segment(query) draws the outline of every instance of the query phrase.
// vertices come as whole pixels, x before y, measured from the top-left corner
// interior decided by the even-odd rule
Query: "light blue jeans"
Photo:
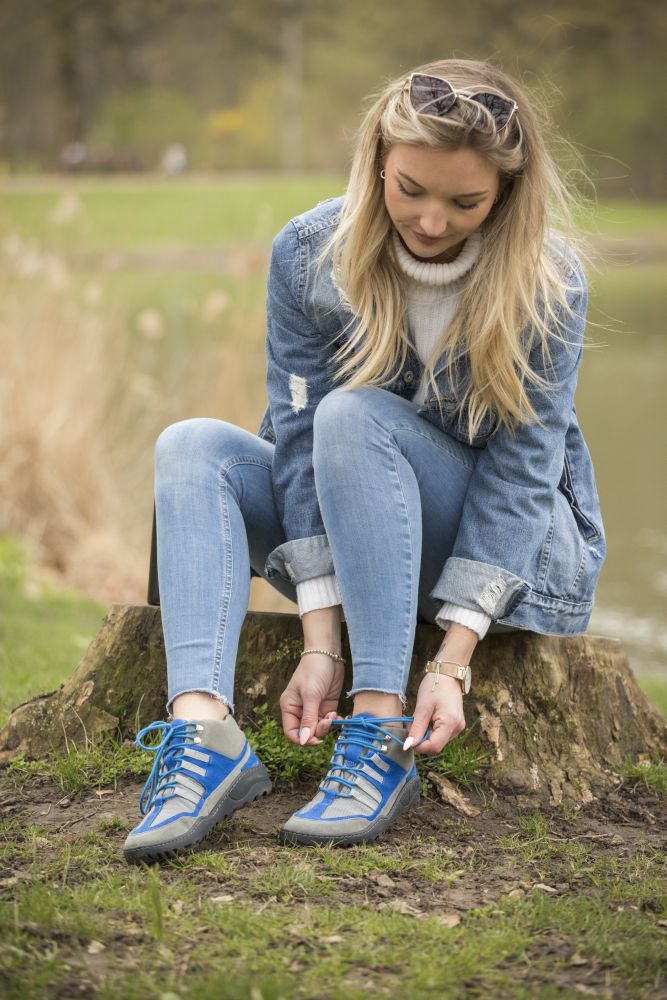
[[[477,459],[477,451],[455,440],[419,416],[412,402],[381,388],[367,387],[327,394],[314,412],[312,457],[318,500],[332,553],[343,604],[353,662],[352,691],[375,690],[398,694],[404,702],[417,621],[433,623],[441,602],[429,596],[454,545],[468,483]],[[251,566],[265,579],[265,557],[286,539],[276,510],[272,482],[273,444],[229,422],[198,417],[167,426],[156,442],[155,477],[159,585],[168,670],[168,712],[175,696],[188,691],[212,692],[233,710],[235,668],[240,631],[248,608]],[[295,587],[276,575],[268,582],[295,603]]]

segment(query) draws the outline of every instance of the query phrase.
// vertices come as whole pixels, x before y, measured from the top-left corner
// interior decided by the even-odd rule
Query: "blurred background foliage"
[[[586,4],[569,0],[425,0],[373,2],[354,0],[53,0],[4,0],[0,14],[0,164],[5,171],[40,171],[63,167],[63,153],[71,168],[155,170],[169,146],[180,144],[190,167],[201,170],[274,168],[343,170],[348,160],[350,136],[359,121],[360,97],[380,88],[382,82],[422,62],[447,55],[495,59],[548,103],[557,131],[579,144],[601,195],[665,196],[667,149],[661,91],[667,7],[652,0],[590,0]]]

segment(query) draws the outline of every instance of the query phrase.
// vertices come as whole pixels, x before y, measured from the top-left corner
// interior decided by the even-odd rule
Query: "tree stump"
[[[667,721],[652,707],[638,685],[619,641],[590,635],[560,639],[522,631],[487,636],[474,653],[472,690],[464,700],[468,731],[490,751],[484,779],[500,792],[524,796],[538,804],[581,803],[598,797],[617,784],[614,774],[628,759],[635,763],[640,753],[657,760],[667,754]],[[15,709],[0,736],[0,749],[5,760],[19,751],[35,759],[72,746],[89,745],[110,735],[132,738],[143,724],[165,717],[166,663],[159,607],[114,604],[71,678],[52,693],[37,697]],[[267,703],[271,712],[278,715],[278,700],[304,648],[299,616],[277,613],[248,613],[241,633],[237,661],[235,706],[237,717],[248,717],[256,705]],[[408,697],[413,705],[423,663],[434,655],[443,635],[437,626],[417,625]],[[349,664],[351,659],[346,629],[343,623],[343,651]],[[343,691],[352,687],[349,666]],[[341,712],[350,712],[350,703],[343,701]]]

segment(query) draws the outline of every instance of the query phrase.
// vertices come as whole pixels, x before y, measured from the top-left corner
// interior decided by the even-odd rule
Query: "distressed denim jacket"
[[[423,418],[479,452],[466,497],[455,543],[430,597],[488,614],[496,623],[546,634],[567,635],[585,632],[592,611],[594,590],[607,550],[590,454],[580,430],[573,400],[582,353],[587,299],[586,283],[578,260],[571,254],[566,263],[572,316],[557,316],[566,344],[555,338],[550,345],[552,365],[545,371],[540,350],[529,358],[531,366],[549,379],[549,390],[528,388],[530,400],[541,421],[519,427],[513,436],[487,416],[472,443],[465,433],[467,411],[458,412],[457,386],[450,384],[440,363],[435,368],[439,399],[430,395],[416,411]],[[352,316],[327,267],[317,281],[313,261],[339,221],[343,198],[332,198],[290,221],[273,241],[267,292],[267,407],[257,434],[275,445],[273,467],[275,497],[287,540],[267,556],[265,576],[279,575],[293,584],[336,571],[319,509],[312,464],[313,416],[319,401],[340,383],[332,382],[331,356],[343,342],[345,326]],[[410,400],[419,385],[424,367],[412,343],[405,363],[382,387]]]

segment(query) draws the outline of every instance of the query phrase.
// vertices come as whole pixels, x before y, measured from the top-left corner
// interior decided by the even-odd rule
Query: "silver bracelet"
[[[335,653],[328,650],[320,649],[304,649],[301,654],[302,656],[308,653],[320,653],[328,655],[335,660],[340,662],[344,664],[346,663],[345,659],[341,656]]]

